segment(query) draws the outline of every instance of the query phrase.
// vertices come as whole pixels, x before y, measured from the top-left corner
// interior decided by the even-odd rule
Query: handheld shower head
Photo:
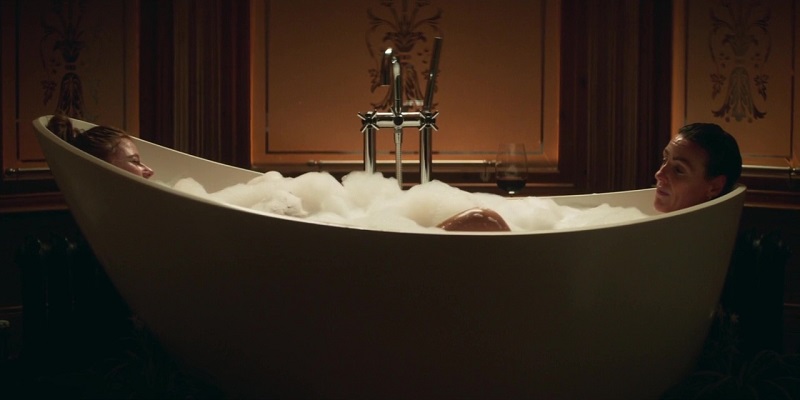
[[[430,65],[429,78],[427,84],[426,93],[423,105],[423,111],[430,111],[433,105],[433,97],[436,86],[436,81],[438,74],[438,68],[441,51],[442,41],[442,37],[436,37],[434,40],[434,47]]]

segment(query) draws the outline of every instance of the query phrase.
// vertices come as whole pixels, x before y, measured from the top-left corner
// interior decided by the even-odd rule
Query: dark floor
[[[47,354],[32,354],[16,359],[0,360],[0,399],[30,399],[47,398],[70,399],[226,399],[225,394],[201,376],[189,373],[172,360],[148,331],[133,317],[102,333],[114,339],[102,339],[99,335],[76,341],[72,337],[69,344],[53,339]],[[743,341],[740,316],[720,309],[695,372],[663,395],[662,400],[697,399],[800,399],[800,356],[746,345]]]
[[[776,399],[793,400],[800,399],[800,354],[787,354],[772,348],[774,343],[761,341],[761,337],[749,334],[748,323],[742,320],[742,315],[720,308],[694,372],[683,381],[665,393],[661,400],[704,399]]]
[[[130,318],[96,334],[85,334],[83,341],[71,335],[64,336],[69,342],[50,337],[50,343],[39,348],[46,348],[46,352],[29,352],[18,357],[0,361],[0,399],[31,399],[48,398],[71,399],[221,399],[225,397],[222,391],[198,375],[189,373],[172,360],[145,328],[134,318]]]

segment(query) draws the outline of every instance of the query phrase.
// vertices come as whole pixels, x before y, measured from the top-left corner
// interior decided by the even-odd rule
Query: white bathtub
[[[528,233],[401,233],[341,227],[257,213],[196,198],[126,172],[76,150],[46,130],[47,116],[33,121],[49,166],[80,228],[122,296],[178,359],[210,374],[223,390],[240,397],[405,398],[655,398],[689,373],[705,339],[726,274],[744,199],[744,188],[698,206],[659,216],[652,208],[653,189],[554,198],[559,204],[635,206],[653,216],[639,221],[586,229]],[[260,173],[226,166],[137,140],[142,157],[164,182],[190,176],[212,191],[251,179]]]

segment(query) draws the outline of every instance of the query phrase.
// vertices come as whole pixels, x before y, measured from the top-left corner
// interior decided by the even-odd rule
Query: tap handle
[[[422,111],[420,114],[420,123],[419,130],[421,131],[427,128],[431,128],[435,131],[438,131],[438,127],[436,124],[436,119],[440,112]]]
[[[361,112],[357,113],[357,114],[362,121],[362,125],[361,132],[364,133],[371,129],[375,130],[379,129],[378,124],[377,126],[378,121],[377,116],[377,111],[373,110],[374,111],[367,112],[363,114]]]

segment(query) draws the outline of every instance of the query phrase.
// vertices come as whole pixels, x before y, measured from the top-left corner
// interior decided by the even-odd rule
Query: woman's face
[[[154,173],[154,171],[141,162],[137,146],[129,139],[123,138],[111,154],[108,161],[112,164],[134,174],[146,178],[150,178]]]
[[[654,201],[654,208],[661,212],[668,212],[698,204],[716,197],[720,192],[724,184],[725,176],[719,176],[708,180],[707,171],[708,154],[704,149],[695,143],[678,135],[668,144],[663,153],[662,165],[655,175],[656,181],[656,193]]]

